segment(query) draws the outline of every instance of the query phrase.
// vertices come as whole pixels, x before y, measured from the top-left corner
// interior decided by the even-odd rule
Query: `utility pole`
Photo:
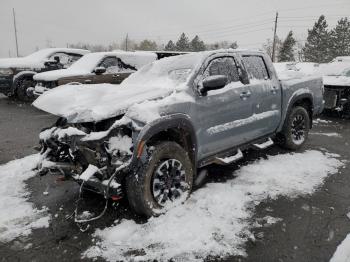
[[[13,7],[13,13],[14,27],[15,35],[16,47],[16,51],[17,57],[19,56],[18,47],[18,41],[17,34],[16,19],[15,14],[15,10]]]
[[[128,34],[127,32],[125,43],[125,50],[128,51]]]
[[[275,24],[274,29],[273,43],[272,52],[272,62],[275,62],[275,58],[276,46],[276,35],[277,31],[278,17],[278,12],[276,12]]]

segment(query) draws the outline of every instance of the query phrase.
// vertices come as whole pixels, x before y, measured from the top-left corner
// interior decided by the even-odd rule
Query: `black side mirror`
[[[215,76],[210,76],[204,79],[202,83],[202,87],[200,89],[201,94],[203,95],[207,95],[207,92],[211,90],[215,90],[220,89],[226,86],[228,82],[228,77],[224,75],[213,75]]]
[[[106,72],[106,68],[104,67],[97,67],[94,69],[94,73],[97,75],[100,75]]]

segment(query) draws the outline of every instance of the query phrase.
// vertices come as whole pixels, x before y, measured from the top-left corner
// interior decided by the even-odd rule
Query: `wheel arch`
[[[139,148],[142,143],[149,146],[158,142],[159,141],[173,141],[177,143],[181,146],[188,152],[191,162],[193,163],[194,171],[196,170],[197,162],[197,140],[195,130],[188,116],[183,114],[175,114],[158,119],[154,122],[146,126],[139,134],[135,148]],[[139,150],[135,150],[136,153]]]
[[[311,93],[304,93],[302,94],[296,95],[291,98],[287,106],[287,108],[284,115],[280,125],[278,129],[278,132],[282,130],[286,120],[292,109],[297,106],[301,106],[305,108],[308,111],[310,119],[310,128],[312,128],[313,115],[314,107],[313,97]]]

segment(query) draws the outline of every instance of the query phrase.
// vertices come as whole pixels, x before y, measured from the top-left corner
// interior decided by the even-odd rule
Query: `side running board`
[[[261,150],[269,147],[273,145],[274,143],[271,138],[268,138],[267,141],[260,144],[253,144],[254,147]]]
[[[238,149],[236,154],[234,155],[223,158],[216,157],[218,158],[215,159],[215,163],[222,165],[227,165],[232,163],[242,158],[243,158],[243,154],[240,149]]]

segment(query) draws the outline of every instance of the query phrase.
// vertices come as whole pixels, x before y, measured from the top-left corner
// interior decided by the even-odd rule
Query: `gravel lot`
[[[261,227],[254,230],[256,241],[247,243],[248,258],[235,257],[227,258],[228,261],[329,261],[337,246],[350,231],[350,221],[346,215],[350,210],[350,164],[346,163],[345,167],[337,174],[330,177],[322,187],[312,196],[299,198],[292,200],[281,198],[274,201],[267,201],[258,206],[254,219],[258,219],[267,216],[277,217],[283,220],[269,227]],[[49,229],[36,229],[30,236],[18,239],[6,244],[0,243],[0,261],[73,261],[81,259],[81,253],[87,249],[94,241],[91,235],[94,229],[111,225],[118,218],[127,218],[142,222],[141,218],[136,217],[130,212],[126,203],[122,201],[119,205],[111,205],[106,215],[98,221],[91,224],[91,228],[85,233],[81,232],[74,222],[68,218],[73,212],[77,195],[77,185],[70,182],[57,182],[54,177],[34,177],[28,181],[28,188],[32,194],[30,200],[38,207],[45,206],[49,208],[52,218]],[[37,110],[30,105],[11,101],[0,95],[0,164],[35,153],[33,149],[37,142],[40,129],[52,124],[57,118]],[[340,154],[344,160],[350,160],[350,121],[335,118],[331,118],[332,123],[325,124],[321,123],[316,124],[305,149],[316,149],[325,148],[330,152]],[[228,168],[212,167],[208,181],[222,181],[231,177],[232,172],[240,166],[236,165]],[[248,157],[239,164],[244,165],[257,158],[286,152],[275,146],[265,151],[259,152],[254,151],[248,152]],[[103,199],[93,194],[88,194],[85,203],[86,208],[95,210],[103,206]],[[340,136],[326,136],[335,132]],[[43,195],[43,191],[48,191],[49,195]]]

